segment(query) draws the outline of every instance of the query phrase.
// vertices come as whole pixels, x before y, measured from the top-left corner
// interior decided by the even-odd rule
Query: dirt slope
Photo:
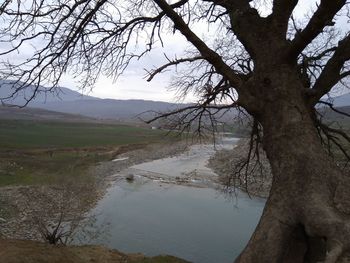
[[[98,263],[142,263],[186,263],[186,261],[170,256],[160,256],[149,258],[147,258],[141,254],[124,254],[116,250],[109,249],[99,246],[54,246],[34,241],[14,240],[0,240],[0,262],[3,263],[87,263],[91,262]]]

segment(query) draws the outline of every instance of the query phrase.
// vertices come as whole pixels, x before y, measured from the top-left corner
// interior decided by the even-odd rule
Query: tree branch
[[[323,104],[329,106],[330,109],[337,113],[345,116],[350,117],[350,114],[347,113],[339,110],[335,108],[334,108],[333,104],[328,102],[322,101],[318,101],[318,103]]]
[[[290,49],[288,53],[290,58],[297,58],[298,56],[306,47],[309,44],[321,33],[326,26],[330,26],[334,24],[332,20],[341,8],[346,4],[346,0],[322,0],[316,11],[304,29],[296,34],[295,38],[292,41]]]
[[[343,67],[345,62],[350,59],[350,34],[339,42],[336,50],[333,55],[328,61],[320,75],[317,79],[311,91],[311,97],[310,99],[313,106],[319,101],[321,97],[329,92],[340,80],[349,75],[345,73],[341,74],[341,71]]]
[[[196,57],[188,58],[176,59],[172,60],[168,59],[169,63],[165,64],[162,66],[149,72],[148,71],[149,76],[147,79],[148,82],[150,82],[155,76],[156,75],[160,73],[167,68],[171,66],[173,66],[186,62],[193,62],[195,61],[204,59],[204,57],[202,56],[194,56]]]
[[[149,124],[157,120],[171,116],[172,116],[186,112],[194,112],[204,108],[204,109],[222,111],[220,110],[230,109],[238,106],[234,103],[227,105],[208,105],[198,104],[189,106],[175,110],[165,113],[164,112],[159,114],[159,115],[151,119],[146,121],[147,124]],[[156,113],[158,112],[153,112]]]
[[[189,27],[184,21],[181,16],[177,14],[169,4],[164,0],[154,0],[154,1],[174,23],[174,27],[182,33],[186,38],[190,42],[194,45],[205,59],[215,67],[218,72],[219,72],[226,78],[230,81],[230,84],[236,88],[240,87],[242,83],[242,79],[228,66],[218,54],[207,46]]]
[[[289,20],[296,5],[298,4],[299,0],[274,0],[273,3],[273,8],[272,12],[271,17],[279,26],[278,26],[280,33],[284,35],[285,37],[285,32],[287,31]]]

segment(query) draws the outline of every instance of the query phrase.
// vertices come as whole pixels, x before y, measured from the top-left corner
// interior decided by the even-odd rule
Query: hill
[[[26,107],[25,108],[13,107],[2,105],[0,108],[0,120],[30,120],[49,121],[53,121],[76,122],[94,122],[98,121],[98,120],[84,116],[51,111],[43,109]]]
[[[48,87],[39,86],[38,91],[35,97],[30,101],[28,105],[31,106],[39,105],[53,102],[66,101],[70,101],[90,99],[98,100],[99,98],[83,95],[80,93],[64,87],[60,87],[60,88],[53,91],[48,91]],[[0,99],[3,104],[12,104],[20,106],[23,106],[32,95],[35,90],[35,86],[29,85],[25,90],[21,90],[14,96],[10,97],[18,87],[22,84],[21,82],[17,83],[15,81],[7,80],[0,80]]]
[[[144,120],[149,120],[157,113],[162,113],[171,111],[191,105],[189,104],[174,103],[146,100],[128,100],[102,99],[90,96],[83,95],[78,92],[62,87],[59,92],[54,93],[50,92],[44,92],[49,89],[44,87],[39,87],[39,92],[35,98],[29,102],[28,106],[47,110],[70,114],[86,116],[91,118],[107,120],[114,120],[125,122],[140,122],[140,118]],[[11,98],[7,98],[18,85],[13,81],[8,81],[0,80],[0,99],[2,103],[20,105],[24,105],[27,99],[33,94],[34,86],[30,86],[25,90],[20,92],[15,96]],[[218,119],[223,122],[232,124],[234,117],[238,115],[236,110],[231,110],[222,115]]]
[[[156,101],[134,100],[126,100],[102,99],[95,97],[83,95],[76,91],[62,87],[58,91],[52,92],[47,92],[48,88],[40,86],[39,91],[35,98],[29,102],[27,106],[37,108],[64,113],[79,115],[83,115],[89,117],[101,119],[108,119],[128,121],[132,121],[137,120],[139,114],[150,111],[163,112],[186,106],[186,104],[179,104]],[[25,105],[27,101],[33,94],[35,87],[31,85],[24,90],[20,91],[16,96],[10,97],[14,90],[20,86],[14,81],[8,81],[0,80],[0,99],[3,104],[9,104],[21,106]],[[143,115],[144,118],[150,118],[154,114],[148,113]]]
[[[35,104],[36,107],[59,112],[82,115],[94,118],[120,120],[124,121],[137,120],[141,114],[143,118],[149,118],[154,115],[154,114],[149,111],[164,112],[175,109],[186,105],[182,104],[178,104],[156,101],[134,100],[125,100],[103,99],[86,99],[82,100],[49,102],[44,104]]]
[[[343,95],[335,97],[334,97],[332,101],[333,101],[333,105],[336,107],[339,107],[350,106],[350,93],[348,93]]]
[[[348,117],[339,113],[336,112],[328,108],[326,109],[324,108],[319,112],[323,115],[326,122],[335,124],[336,126],[340,126],[347,129],[350,129],[350,117]],[[350,106],[347,106],[343,107],[337,107],[336,109],[347,114],[350,114]]]

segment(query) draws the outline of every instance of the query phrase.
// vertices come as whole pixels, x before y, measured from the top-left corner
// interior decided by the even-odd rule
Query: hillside
[[[103,99],[84,95],[70,89],[62,87],[57,92],[47,92],[47,88],[43,87],[39,87],[39,92],[34,99],[29,102],[27,106],[30,107],[37,108],[64,113],[79,115],[83,115],[91,118],[106,119],[129,121],[134,121],[138,119],[140,114],[145,113],[142,118],[150,118],[153,114],[144,112],[154,111],[159,112],[164,112],[185,106],[184,104],[179,104],[155,101],[135,100],[125,100]],[[21,91],[13,97],[8,98],[18,86],[14,81],[8,81],[0,80],[0,99],[3,104],[9,104],[23,106],[32,95],[34,90],[34,86],[28,86],[25,90]]]
[[[49,102],[44,104],[35,104],[35,106],[49,110],[73,114],[77,114],[102,119],[127,120],[137,120],[140,116],[138,115],[142,114],[142,118],[149,118],[154,115],[154,114],[149,111],[165,112],[185,105],[164,102],[137,100],[125,100],[103,99],[90,99],[86,100],[64,101]]]
[[[78,92],[62,87],[58,93],[44,92],[48,88],[40,87],[40,91],[34,99],[28,103],[28,107],[32,107],[64,113],[86,116],[91,118],[109,120],[114,120],[126,122],[140,122],[140,117],[144,120],[150,119],[154,116],[155,112],[166,112],[191,105],[189,104],[174,103],[146,100],[127,100],[105,99],[82,95]],[[24,105],[26,101],[32,94],[34,87],[30,86],[24,91],[19,92],[14,98],[4,99],[11,94],[16,85],[13,88],[14,82],[0,80],[0,101],[5,104]],[[225,114],[225,116],[220,117],[220,121],[227,122],[231,122],[237,111],[232,111],[231,114]]]
[[[76,122],[95,122],[98,120],[84,116],[64,113],[52,111],[36,108],[24,107],[24,108],[4,106],[0,106],[0,120],[30,120],[49,121],[53,121]]]
[[[339,96],[336,97],[332,100],[335,107],[339,107],[350,106],[350,93],[349,93]]]
[[[156,112],[166,112],[187,106],[190,104],[182,104],[157,101],[143,100],[128,100],[102,99],[90,96],[83,95],[78,92],[62,87],[58,93],[44,92],[48,88],[40,87],[41,91],[27,106],[37,108],[32,110],[27,107],[28,110],[22,110],[12,111],[11,115],[19,119],[33,118],[33,115],[40,119],[45,119],[49,118],[58,119],[66,118],[75,120],[80,119],[86,121],[94,119],[128,122],[141,122],[140,119],[147,120],[152,118]],[[23,105],[32,93],[34,87],[32,85],[27,89],[19,93],[16,97],[8,99],[2,100],[3,103],[19,105]],[[345,111],[350,105],[350,93],[333,98],[330,101],[337,107],[345,107]],[[10,95],[13,90],[12,86],[13,82],[5,82],[0,79],[0,99]],[[220,122],[233,123],[233,120],[237,113],[234,109],[220,118]],[[330,112],[326,114],[330,120],[335,119],[342,121],[344,117]],[[6,110],[0,108],[0,118],[6,118],[11,119]],[[47,110],[47,112],[40,112],[39,109]]]
[[[336,126],[340,126],[339,125],[347,129],[350,129],[350,117],[348,117],[339,113],[336,112],[328,108],[326,109],[324,109],[324,108],[320,110],[320,112],[324,117],[324,119],[326,122],[335,124]],[[336,109],[347,114],[350,114],[350,106],[346,106],[342,107],[337,107]]]
[[[78,100],[93,99],[98,100],[98,98],[84,95],[80,93],[64,87],[60,87],[60,88],[54,91],[48,91],[47,92],[48,88],[40,86],[36,95],[29,103],[28,105],[33,107],[33,106],[47,103],[63,101],[73,101]],[[20,85],[15,83],[14,81],[6,80],[0,80],[0,99],[2,103],[9,104],[15,104],[13,105],[23,106],[27,101],[32,96],[35,89],[34,85],[30,85],[24,90],[19,91],[15,96],[8,98]]]

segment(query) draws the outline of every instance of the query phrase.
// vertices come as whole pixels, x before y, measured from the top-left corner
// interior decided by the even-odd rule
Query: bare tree
[[[290,0],[255,1],[247,0],[180,0],[176,2],[163,0],[123,0],[35,0],[30,3],[18,0],[4,2],[1,7],[2,27],[0,33],[2,51],[1,78],[18,80],[13,95],[30,85],[34,85],[30,99],[40,92],[41,84],[50,84],[52,90],[56,89],[59,80],[65,72],[81,77],[83,87],[92,87],[101,73],[116,77],[126,68],[132,59],[138,59],[148,52],[158,43],[165,44],[164,31],[180,32],[193,47],[183,57],[169,58],[165,65],[149,70],[149,80],[170,67],[188,65],[189,71],[178,70],[179,76],[176,83],[183,95],[193,92],[199,96],[198,103],[182,110],[185,114],[184,125],[192,121],[192,115],[198,119],[212,110],[217,110],[217,115],[228,108],[243,107],[255,120],[256,133],[251,138],[262,135],[256,142],[262,143],[270,162],[273,175],[273,185],[261,219],[248,244],[235,262],[337,262],[350,247],[350,177],[340,170],[324,148],[321,138],[325,138],[347,153],[338,137],[349,143],[349,138],[344,132],[326,126],[319,121],[315,108],[319,101],[335,87],[345,84],[350,74],[350,37],[347,23],[340,29],[340,18],[347,18],[349,5],[346,0],[319,0],[305,20],[298,20],[293,11],[300,1]],[[204,23],[215,31],[214,37],[204,40],[193,30],[198,23]],[[10,58],[18,51],[21,55],[28,47],[28,42],[36,45],[28,59],[14,63]],[[259,1],[265,8],[259,8]]]
[[[22,194],[25,199],[18,203],[16,208],[26,215],[25,224],[30,228],[26,231],[31,231],[34,237],[52,245],[61,244],[66,245],[73,242],[78,243],[81,241],[89,242],[100,235],[104,234],[102,228],[91,229],[96,220],[96,215],[88,212],[94,204],[95,186],[89,183],[69,183],[63,182],[55,186],[46,186],[22,189]]]

